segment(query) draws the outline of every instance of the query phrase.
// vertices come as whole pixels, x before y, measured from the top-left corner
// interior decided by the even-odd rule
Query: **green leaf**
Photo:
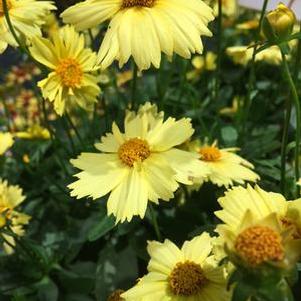
[[[273,282],[268,286],[266,286],[258,292],[258,295],[268,301],[276,301],[274,300],[281,301],[294,301],[294,298],[291,289],[286,281],[283,278],[276,286]]]
[[[110,231],[110,230],[114,228],[115,224],[115,219],[111,216],[109,216],[105,215],[102,220],[91,229],[88,234],[88,240],[92,242],[100,238]]]
[[[232,301],[247,301],[252,296],[254,292],[252,287],[247,284],[243,282],[239,282],[235,287],[233,292]]]

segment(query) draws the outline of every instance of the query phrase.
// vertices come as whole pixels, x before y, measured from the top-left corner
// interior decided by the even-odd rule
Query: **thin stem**
[[[242,129],[242,133],[241,138],[245,137],[244,133],[245,133],[249,114],[252,102],[251,96],[254,89],[256,79],[255,72],[255,60],[256,56],[257,44],[258,43],[260,39],[260,35],[262,27],[263,20],[265,15],[268,3],[269,0],[264,0],[264,1],[261,12],[259,23],[259,25],[256,32],[255,47],[254,45],[250,68],[250,72],[248,81],[248,85],[246,101],[245,106],[245,111],[243,115]]]
[[[282,57],[283,75],[289,86],[291,94],[291,100],[292,100],[295,107],[296,113],[296,121],[295,150],[295,178],[296,182],[298,181],[300,176],[299,169],[299,150],[300,146],[301,124],[301,111],[300,102],[296,88],[287,63],[286,56],[282,50],[281,51]],[[299,192],[298,190],[298,194],[299,196]]]
[[[288,135],[289,127],[291,116],[292,104],[289,97],[286,100],[286,105],[285,103],[286,108],[284,124],[282,139],[281,150],[281,178],[280,185],[282,193],[285,194],[285,186],[286,164],[287,148],[288,142]],[[298,40],[298,44],[297,49],[295,60],[293,76],[294,81],[297,82],[298,80],[298,75],[300,66],[301,56],[301,40]],[[301,22],[300,24],[300,33],[301,31]]]
[[[149,205],[152,221],[152,223],[157,237],[158,241],[161,241],[162,239],[162,237],[159,227],[157,220],[156,214],[154,209],[151,204]]]
[[[3,10],[6,22],[9,28],[9,29],[15,40],[19,46],[22,52],[23,52],[29,55],[29,51],[27,49],[22,43],[17,34],[13,26],[9,15],[7,2],[6,0],[2,0],[3,6]]]
[[[134,61],[133,63],[133,75],[131,91],[131,106],[134,110],[136,105],[137,89],[137,84],[138,72],[138,68]]]
[[[222,42],[223,36],[222,27],[222,23],[223,15],[222,17],[223,11],[223,4],[222,0],[218,0],[218,10],[217,29],[217,50],[218,54],[217,61],[217,68],[215,74],[215,98],[217,102],[219,98],[220,83],[221,79],[220,80],[221,72],[221,68],[222,48]]]
[[[9,132],[11,132],[10,120],[12,120],[8,107],[6,103],[5,98],[4,96],[0,96],[1,98],[2,104],[3,102],[4,111],[6,118],[6,125]]]
[[[71,127],[74,131],[78,139],[82,146],[84,146],[84,143],[82,138],[78,130],[77,129],[77,128],[73,122],[69,114],[66,111],[65,115],[67,120]]]

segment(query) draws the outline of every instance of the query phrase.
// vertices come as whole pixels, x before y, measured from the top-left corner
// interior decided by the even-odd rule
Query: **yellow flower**
[[[212,35],[207,26],[214,18],[211,8],[201,0],[109,0],[103,1],[87,0],[71,7],[64,11],[61,15],[65,23],[70,23],[75,25],[76,29],[81,30],[97,26],[107,20],[111,20],[106,34],[99,51],[99,58],[102,68],[107,68],[115,60],[119,61],[119,67],[123,66],[129,59],[132,56],[140,70],[149,69],[152,63],[157,68],[159,68],[161,59],[161,51],[171,57],[174,52],[185,58],[190,58],[192,53],[201,53],[203,49],[203,45],[200,38],[201,35],[210,36]]]
[[[273,263],[273,265],[280,267],[288,267],[296,263],[301,254],[301,239],[293,241],[287,231],[284,231],[277,217],[276,213],[272,213],[264,218],[260,219],[255,218],[251,211],[247,209],[238,227],[234,229],[224,225],[218,225],[218,231],[225,241],[225,247],[228,253],[233,259],[233,255],[238,259],[235,259],[236,263],[255,268],[259,267],[267,263]]]
[[[25,131],[16,133],[15,136],[22,139],[50,139],[50,133],[48,130],[48,129],[42,127],[38,124],[35,124],[31,126]]]
[[[266,192],[256,185],[253,189],[249,184],[247,188],[241,187],[235,187],[227,191],[224,197],[219,198],[218,201],[222,208],[222,210],[216,211],[215,215],[231,228],[236,229],[239,225],[246,211],[249,210],[257,220],[264,218],[272,213],[276,213],[284,229],[289,228],[293,230],[292,233],[293,238],[297,239],[301,239],[301,199],[291,201],[287,201],[281,194],[270,192]]]
[[[294,26],[296,22],[296,17],[294,11],[289,8],[282,3],[279,3],[276,9],[267,13],[263,20],[263,26],[262,28],[265,36],[273,42],[276,39],[286,39],[292,32]]]
[[[224,115],[231,116],[235,115],[238,111],[240,106],[240,103],[244,101],[243,100],[241,97],[237,96],[236,95],[233,99],[231,107],[227,107],[220,109],[219,114]]]
[[[192,64],[194,68],[195,69],[191,71],[186,74],[188,80],[193,80],[198,79],[201,73],[205,70],[210,71],[214,71],[216,68],[216,63],[217,55],[213,52],[209,51],[205,56],[195,56],[192,60]]]
[[[196,184],[200,184],[204,181],[210,181],[215,184],[219,186],[223,186],[227,187],[235,184],[236,183],[242,184],[246,181],[256,182],[260,177],[256,173],[251,170],[255,167],[249,162],[236,154],[234,153],[239,149],[235,148],[227,148],[223,149],[219,149],[216,142],[211,145],[202,144],[197,140],[190,143],[188,147],[191,151],[195,151],[199,156],[199,160],[205,164],[210,171],[209,176],[205,179],[196,179],[195,182]]]
[[[231,46],[233,47],[228,47],[226,50],[227,55],[232,59],[235,64],[239,64],[245,66],[251,61],[253,53],[253,48],[249,48],[248,46]],[[281,53],[278,47],[279,46],[272,46],[256,54],[255,61],[263,61],[269,64],[274,65],[280,65],[282,60],[281,55]]]
[[[52,10],[56,9],[52,1],[21,0],[6,0],[6,1],[11,22],[16,32],[19,36],[22,35],[29,39],[36,35],[41,36],[41,25],[44,24],[46,15]],[[9,28],[5,19],[3,4],[2,0],[0,3],[0,54],[7,48],[8,44],[12,46],[17,47],[18,45],[9,29]]]
[[[237,24],[236,27],[237,29],[242,30],[252,30],[257,29],[259,25],[259,21],[256,19],[252,19],[254,20],[249,20],[242,23]]]
[[[7,133],[0,132],[0,155],[2,155],[12,146],[14,142],[13,137],[10,133],[7,132]]]
[[[228,17],[235,17],[238,9],[237,0],[222,0],[222,4],[223,14],[224,15]],[[209,1],[212,6],[214,11],[214,15],[217,16],[218,16],[218,0],[207,0],[206,2],[208,3]]]
[[[30,50],[32,55],[37,61],[46,66],[51,70],[47,78],[39,82],[38,85],[42,91],[43,97],[54,103],[54,108],[58,115],[62,115],[67,107],[75,103],[87,110],[92,110],[97,96],[101,92],[97,84],[97,77],[91,73],[97,69],[96,62],[97,58],[95,53],[84,46],[84,36],[79,34],[70,26],[64,26],[54,37],[50,37],[50,40],[43,38],[33,38]]]
[[[175,244],[168,240],[161,243],[154,241],[148,243],[148,252],[151,258],[148,267],[148,274],[141,279],[137,285],[121,295],[127,301],[137,300],[150,301],[156,300],[177,301],[203,300],[210,301],[225,301],[230,300],[230,294],[226,288],[226,275],[223,267],[219,266],[212,253],[212,242],[214,239],[210,237],[208,233],[203,234],[185,242],[180,250]]]
[[[24,234],[23,226],[29,222],[30,218],[28,215],[15,211],[15,208],[23,202],[25,198],[22,193],[22,189],[17,186],[12,185],[8,185],[7,181],[0,180],[0,207],[1,225],[2,227],[6,225],[7,221],[10,221],[11,225],[10,226],[12,231],[16,234],[20,236]],[[4,243],[3,246],[7,254],[9,254],[13,252],[11,245],[15,246],[15,242],[13,237],[6,234],[2,234],[3,238],[10,244]]]
[[[130,221],[134,215],[138,215],[143,219],[149,201],[156,203],[161,199],[167,201],[174,197],[174,192],[179,186],[178,182],[191,186],[193,178],[207,176],[208,170],[205,165],[197,159],[196,154],[174,148],[187,140],[194,132],[189,118],[183,118],[177,121],[173,117],[163,121],[162,113],[154,112],[154,106],[147,104],[139,110],[138,114],[131,112],[127,114],[124,125],[125,133],[121,133],[117,125],[113,122],[112,133],[107,133],[95,147],[103,153],[83,153],[76,159],[70,162],[75,166],[83,171],[75,175],[79,179],[68,187],[72,189],[71,195],[80,198],[88,196],[96,199],[110,193],[107,205],[108,213],[116,216],[116,222]]]

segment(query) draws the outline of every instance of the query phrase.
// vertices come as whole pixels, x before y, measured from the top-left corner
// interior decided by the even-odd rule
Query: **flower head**
[[[19,235],[23,235],[24,231],[23,226],[29,222],[30,218],[28,215],[19,212],[14,209],[23,202],[25,198],[22,193],[22,189],[17,186],[9,185],[7,181],[0,180],[0,224],[0,228],[6,225],[9,220],[11,229],[15,234]],[[3,247],[7,253],[12,253],[13,251],[12,247],[10,246],[15,244],[14,238],[6,234],[2,234],[5,239],[10,244],[4,243]]]
[[[172,117],[164,121],[162,113],[158,112],[156,107],[147,104],[139,109],[137,114],[133,112],[128,112],[124,124],[124,133],[121,132],[115,123],[113,123],[112,132],[107,134],[94,146],[103,153],[83,153],[76,159],[70,162],[75,166],[83,171],[75,175],[79,179],[68,187],[72,189],[71,195],[80,198],[88,196],[96,199],[110,193],[107,205],[108,213],[116,216],[116,220],[122,222],[126,220],[130,221],[135,214],[143,218],[149,201],[157,203],[159,199],[167,201],[174,197],[174,193],[180,183],[191,185],[195,177],[205,177],[208,173],[207,166],[197,159],[196,154],[174,148],[189,138],[194,133],[189,119],[183,118],[177,121]]]
[[[225,186],[227,187],[233,185],[236,183],[242,184],[246,181],[256,182],[260,177],[254,172],[251,170],[254,168],[252,164],[235,153],[238,149],[236,148],[228,148],[222,149],[217,146],[217,142],[210,145],[199,143],[201,142],[197,140],[190,143],[188,147],[191,151],[195,151],[199,155],[199,160],[205,164],[209,168],[210,172],[208,176],[204,181],[209,181],[219,186]],[[202,181],[196,179],[195,183],[202,183]]]
[[[63,21],[69,23],[74,24],[77,29],[81,30],[97,26],[107,20],[111,20],[106,34],[99,51],[99,58],[102,68],[107,68],[115,60],[119,61],[119,67],[123,66],[129,59],[132,56],[140,70],[149,69],[151,64],[159,69],[161,58],[161,51],[171,57],[175,53],[185,58],[190,58],[192,53],[202,53],[203,47],[200,37],[201,35],[212,36],[207,26],[214,18],[211,8],[201,0],[114,0],[103,1],[99,0],[87,0],[69,8],[62,13]]]
[[[222,301],[226,301],[230,299],[230,294],[226,289],[226,275],[223,267],[219,266],[212,253],[212,243],[214,239],[210,237],[206,232],[201,235],[196,237],[189,241],[186,241],[180,249],[170,241],[166,240],[162,243],[153,241],[148,243],[148,252],[151,257],[148,267],[148,274],[141,279],[138,284],[123,294],[121,295],[127,300],[141,300],[145,301],[158,300],[188,301],[193,300]]]
[[[290,266],[296,263],[301,254],[301,239],[295,242],[293,241],[291,236],[282,227],[276,213],[272,213],[261,219],[257,219],[251,211],[247,209],[239,225],[235,228],[224,225],[219,225],[217,230],[224,240],[227,251],[231,256],[234,261],[235,264],[240,264],[254,268],[260,267],[267,263],[271,263],[276,266],[281,267]]]
[[[281,194],[265,191],[258,186],[252,187],[248,184],[247,188],[241,187],[234,187],[226,192],[224,197],[219,198],[218,201],[222,208],[222,210],[216,211],[214,214],[232,229],[236,229],[240,224],[245,214],[248,210],[252,213],[253,219],[261,220],[273,213],[275,213],[280,222],[281,226],[284,230],[291,229],[291,235],[293,239],[301,239],[301,199],[291,201],[287,201]]]
[[[23,139],[50,139],[50,134],[49,130],[43,127],[42,128],[39,124],[35,124],[31,126],[25,131],[18,132],[14,135],[17,137]]]
[[[97,70],[96,59],[96,54],[84,46],[84,36],[77,33],[73,27],[69,26],[65,26],[58,31],[57,35],[51,37],[50,40],[43,38],[33,38],[30,50],[33,57],[51,70],[47,78],[39,82],[38,85],[42,90],[43,97],[54,103],[54,109],[60,115],[64,114],[65,108],[75,103],[87,110],[92,109],[95,101],[96,103],[96,96],[100,93],[100,89],[97,84],[97,79],[93,72]]]
[[[263,20],[263,31],[266,37],[274,41],[276,39],[284,39],[288,37],[292,33],[294,25],[296,22],[296,17],[293,11],[282,3],[279,3],[276,9],[268,13]]]
[[[12,24],[14,28],[18,35],[21,34],[29,39],[36,35],[41,36],[41,25],[44,24],[46,15],[52,10],[56,9],[52,1],[23,0],[6,0],[9,16]],[[8,44],[15,47],[18,45],[9,29],[9,28],[5,19],[3,3],[1,0],[0,5],[0,53],[4,51],[7,48]]]
[[[14,143],[13,136],[9,133],[0,132],[0,155],[3,155],[13,144]]]

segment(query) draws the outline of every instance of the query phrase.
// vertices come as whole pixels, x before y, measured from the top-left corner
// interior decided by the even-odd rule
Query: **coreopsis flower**
[[[76,104],[86,110],[92,110],[97,96],[101,92],[97,84],[97,77],[93,74],[98,68],[96,63],[97,57],[95,53],[90,48],[85,48],[83,35],[76,32],[72,26],[65,26],[58,31],[57,35],[53,36],[48,39],[38,37],[32,38],[32,45],[30,48],[31,55],[39,62],[49,68],[51,71],[46,79],[41,80],[38,84],[42,91],[43,97],[54,103],[54,108],[58,115],[62,115],[67,107]]]
[[[14,142],[13,137],[9,132],[0,132],[0,155],[2,155],[12,146]]]
[[[253,20],[249,20],[242,23],[237,24],[236,27],[239,30],[254,30],[258,28],[259,24],[259,20],[257,19],[251,19]]]
[[[225,107],[219,110],[219,113],[220,115],[231,116],[231,117],[235,115],[238,111],[241,105],[242,102],[243,104],[243,100],[240,96],[236,96],[233,98],[232,105],[229,107]]]
[[[237,0],[222,0],[222,3],[223,15],[231,18],[235,17],[237,15],[238,7]],[[206,0],[205,2],[209,4],[212,8],[213,6],[214,15],[217,16],[218,16],[218,0]]]
[[[249,48],[248,46],[231,46],[233,47],[228,47],[226,50],[227,55],[232,59],[235,64],[239,64],[245,66],[251,61],[253,53],[253,48]],[[280,65],[282,60],[281,55],[281,53],[278,47],[279,46],[272,46],[256,54],[255,60],[256,62],[261,61],[265,62],[272,65]]]
[[[142,219],[145,214],[148,201],[158,203],[159,199],[167,201],[174,197],[174,193],[180,183],[191,185],[195,177],[204,177],[208,175],[208,170],[205,164],[199,160],[197,154],[175,148],[190,137],[194,132],[190,119],[184,118],[177,120],[171,117],[164,121],[161,113],[156,111],[156,107],[147,104],[141,107],[137,114],[133,112],[128,112],[124,124],[124,133],[121,132],[116,124],[112,124],[112,133],[107,133],[95,147],[102,153],[83,153],[76,159],[70,162],[82,171],[75,175],[79,179],[70,185],[71,195],[78,198],[89,197],[96,199],[110,193],[107,205],[108,214],[113,214],[116,218],[116,222],[130,221],[134,215],[139,215]]]
[[[44,140],[50,139],[50,134],[49,130],[45,128],[38,124],[34,124],[28,128],[27,129],[26,131],[21,131],[16,133],[15,136],[22,139],[46,139]]]
[[[267,38],[272,41],[286,39],[292,32],[297,19],[296,18],[295,14],[292,10],[282,3],[279,3],[276,9],[267,13],[263,20],[263,32]]]
[[[212,36],[211,32],[207,27],[208,23],[214,19],[212,9],[201,0],[172,0],[168,1],[164,0],[112,0],[106,1],[96,0],[87,0],[71,7],[64,11],[61,16],[65,22],[75,25],[76,29],[81,30],[94,27],[102,23],[107,20],[111,20],[109,26],[99,51],[99,58],[102,68],[107,68],[115,60],[119,61],[120,68],[132,57],[140,70],[149,69],[151,64],[159,69],[161,58],[161,51],[171,57],[175,53],[185,58],[190,58],[192,53],[202,53],[203,47],[200,36]]]
[[[14,209],[18,206],[23,202],[25,198],[23,194],[22,189],[18,186],[13,185],[9,185],[7,181],[0,179],[0,215],[1,221],[0,228],[6,226],[9,222],[11,230],[16,234],[20,236],[24,235],[24,231],[23,227],[30,221],[30,216],[19,212]],[[15,245],[14,238],[6,234],[2,233],[1,235],[4,237],[5,241],[3,245],[5,251],[9,254],[13,252],[13,248],[11,247]]]
[[[214,52],[208,51],[205,56],[196,56],[192,59],[191,63],[194,68],[195,69],[189,72],[188,72],[186,76],[188,80],[195,80],[199,78],[201,74],[204,70],[210,71],[214,71],[216,68],[216,62],[217,56]]]
[[[185,301],[194,300],[199,301],[203,300],[210,301],[225,301],[230,300],[230,294],[226,288],[226,276],[223,266],[219,266],[212,253],[212,243],[213,239],[206,233],[185,242],[181,249],[167,239],[162,243],[154,241],[148,243],[148,252],[151,258],[148,267],[148,274],[139,280],[138,284],[121,295],[127,301],[136,300],[151,301],[155,300],[178,301]]]
[[[197,179],[195,181],[196,184],[201,184],[204,180],[209,181],[219,186],[223,186],[227,187],[236,184],[244,184],[246,181],[255,182],[261,178],[252,170],[254,167],[250,162],[237,155],[236,152],[240,149],[236,148],[218,148],[216,141],[211,145],[203,144],[198,140],[189,143],[188,148],[192,151],[196,152],[199,156],[199,160],[205,164],[209,168],[210,172],[207,178],[201,180]]]
[[[44,24],[46,15],[52,10],[56,9],[52,1],[23,0],[6,0],[9,16],[12,24],[14,28],[17,35],[25,37],[30,40],[34,36],[41,36],[41,25]],[[3,3],[1,0],[0,5],[0,54],[6,49],[8,45],[15,47],[19,46],[18,45],[9,28],[5,19]]]
[[[269,263],[279,267],[289,267],[297,262],[301,254],[301,239],[293,241],[291,236],[288,235],[288,231],[284,230],[278,218],[276,213],[272,213],[261,219],[256,218],[250,210],[247,210],[244,215],[238,227],[230,227],[226,225],[218,225],[218,232],[224,239],[227,252],[235,262],[237,264],[253,268],[257,268]]]
[[[293,239],[301,239],[301,199],[291,201],[287,201],[284,196],[278,193],[268,192],[265,191],[258,186],[252,187],[248,184],[247,188],[241,187],[235,187],[227,191],[224,197],[219,198],[218,201],[222,208],[222,210],[216,211],[215,215],[231,228],[236,229],[240,223],[247,210],[251,212],[254,218],[258,220],[262,219],[273,213],[275,213],[280,222],[283,229],[291,229]]]

